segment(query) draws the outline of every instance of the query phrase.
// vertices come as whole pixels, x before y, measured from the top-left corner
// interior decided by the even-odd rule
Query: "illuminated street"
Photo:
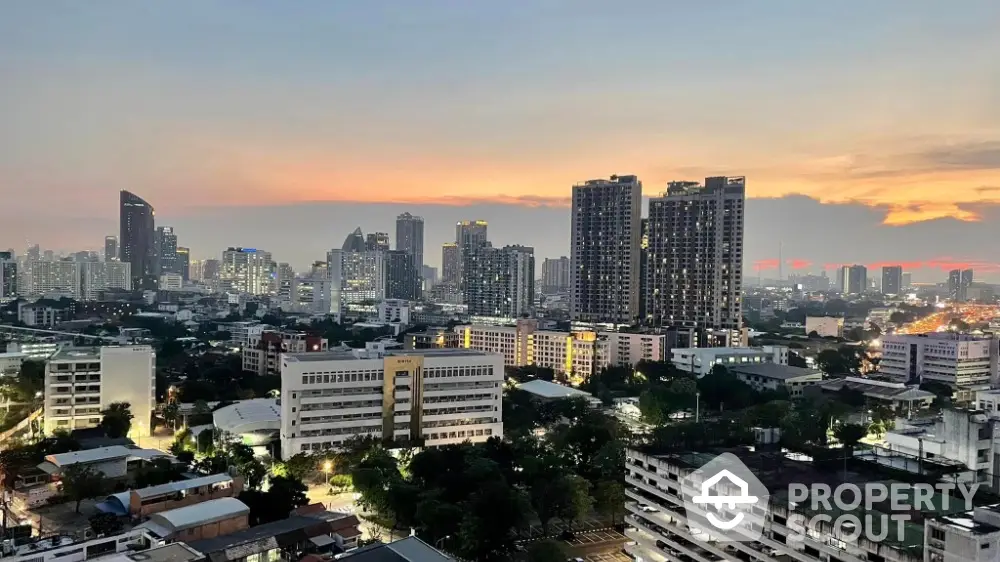
[[[915,321],[900,328],[896,333],[901,334],[917,334],[944,331],[952,320],[958,319],[970,325],[985,323],[1000,317],[1000,306],[992,305],[962,305],[955,308],[945,309]]]

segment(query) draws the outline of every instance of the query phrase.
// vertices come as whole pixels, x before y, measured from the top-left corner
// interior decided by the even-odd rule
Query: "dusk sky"
[[[494,244],[532,244],[539,259],[569,254],[569,195],[573,182],[616,174],[638,174],[647,196],[656,196],[670,180],[726,175],[747,175],[746,275],[773,275],[781,240],[786,274],[848,263],[902,262],[916,280],[939,281],[952,266],[969,264],[979,279],[1000,282],[1000,3],[995,0],[689,1],[413,1],[52,1],[14,0],[0,4],[0,247],[23,252],[28,242],[65,251],[101,248],[105,234],[117,234],[118,189],[128,189],[155,205],[157,225],[172,225],[195,258],[219,257],[224,246],[262,247],[301,270],[356,228],[394,232],[394,215],[406,210],[426,217],[425,262],[438,267],[441,243],[453,238],[455,220],[486,218]]]

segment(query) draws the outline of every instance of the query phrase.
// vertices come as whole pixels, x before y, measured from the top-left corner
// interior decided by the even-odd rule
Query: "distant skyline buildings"
[[[903,282],[903,273],[902,266],[883,266],[882,271],[881,292],[886,295],[901,295],[904,287]]]
[[[151,205],[139,196],[123,189],[120,193],[119,218],[120,218],[119,253],[120,261],[130,263],[134,287],[155,288],[157,274],[155,267],[156,251],[155,242],[155,210]]]
[[[422,217],[412,215],[409,211],[396,216],[395,229],[395,250],[406,252],[414,256],[414,266],[423,278],[424,256],[424,221]]]

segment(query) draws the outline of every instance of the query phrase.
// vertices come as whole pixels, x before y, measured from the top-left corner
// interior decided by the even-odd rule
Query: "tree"
[[[100,513],[90,517],[89,522],[91,529],[100,536],[108,536],[120,533],[124,527],[122,520],[116,515],[108,513]]]
[[[127,436],[134,416],[130,409],[130,404],[126,402],[114,402],[109,405],[108,408],[102,411],[103,416],[100,425],[108,438],[118,438]]]
[[[617,523],[619,514],[623,512],[623,506],[626,500],[623,482],[617,480],[601,480],[594,487],[594,503],[599,512],[611,518],[613,523]]]
[[[83,500],[93,498],[103,494],[106,492],[104,474],[78,464],[68,466],[63,472],[61,481],[63,492],[69,500],[76,502],[75,513],[80,514],[80,506]]]
[[[834,435],[842,445],[847,452],[852,453],[858,442],[868,435],[868,427],[861,424],[846,423],[838,425],[834,431]]]
[[[305,453],[298,453],[285,461],[284,466],[286,472],[288,476],[299,480],[304,481],[314,476],[318,469],[318,458]],[[330,467],[333,468],[332,462]]]
[[[552,540],[543,540],[532,543],[527,550],[527,562],[562,562],[567,559],[565,554],[556,542]]]
[[[789,353],[788,362],[789,366],[805,368],[808,367],[806,360],[796,353]]]
[[[172,429],[176,430],[178,422],[180,418],[179,413],[179,407],[175,402],[165,405],[161,413],[164,420]]]
[[[287,518],[292,510],[308,505],[307,488],[301,481],[295,478],[276,476],[270,478],[267,492],[256,490],[247,490],[241,493],[238,499],[247,505],[250,509],[249,519],[252,526],[280,520]]]

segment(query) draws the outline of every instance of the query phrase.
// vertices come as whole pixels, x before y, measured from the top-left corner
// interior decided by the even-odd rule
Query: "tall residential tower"
[[[130,263],[133,280],[133,288],[155,288],[157,276],[155,269],[156,248],[155,243],[155,213],[153,207],[143,199],[130,192],[124,190],[120,191],[120,247],[119,251],[120,261]]]
[[[641,184],[635,175],[585,181],[573,187],[571,227],[571,316],[574,320],[623,324],[631,324],[638,320],[639,296],[641,205]]]

